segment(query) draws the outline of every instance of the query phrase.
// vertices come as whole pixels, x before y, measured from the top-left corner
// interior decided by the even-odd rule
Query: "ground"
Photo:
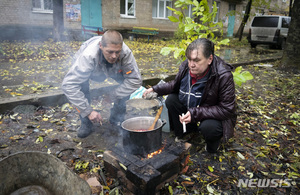
[[[300,190],[300,156],[299,126],[300,118],[299,107],[300,96],[299,75],[277,69],[279,61],[266,64],[246,65],[242,68],[249,71],[255,78],[240,86],[236,86],[238,120],[234,136],[228,143],[224,143],[217,154],[209,154],[204,151],[204,142],[200,134],[189,140],[192,145],[190,152],[189,168],[186,173],[180,175],[173,181],[168,183],[160,190],[160,194],[299,194]],[[51,107],[44,105],[37,107],[26,105],[19,106],[14,109],[1,114],[0,127],[0,160],[17,152],[37,150],[50,153],[65,162],[68,167],[84,179],[96,177],[101,183],[105,193],[116,191],[116,185],[122,194],[125,190],[119,185],[116,179],[107,177],[107,186],[105,186],[99,175],[100,170],[105,171],[103,164],[103,153],[110,143],[116,143],[120,137],[118,132],[107,122],[111,106],[102,95],[93,100],[93,106],[102,113],[104,120],[102,126],[98,124],[94,126],[92,135],[83,139],[76,138],[76,130],[80,124],[77,112],[71,105],[67,104]],[[7,71],[2,71],[1,80],[2,89],[1,97],[6,97],[28,93],[39,93],[50,88],[45,86],[35,87],[47,77],[54,87],[53,80],[59,80],[70,65],[64,66],[58,62],[65,62],[71,58],[58,59],[53,57],[50,61],[42,62],[38,60],[30,68],[30,63],[17,61],[8,63],[9,59],[3,60],[0,68]],[[176,66],[176,61],[168,59],[170,66],[154,65],[150,73],[146,67],[147,63],[140,59],[145,53],[141,52],[142,48],[148,48],[148,44],[143,43],[137,46],[132,46],[136,56],[141,65],[143,74],[149,76],[176,72],[176,68],[171,68]],[[239,185],[240,180],[245,181],[249,179],[273,179],[274,187],[260,187],[255,183],[251,186]],[[249,58],[257,58],[274,53],[278,56],[278,51],[272,50],[247,50],[254,55]],[[12,83],[21,87],[18,91],[8,85]],[[229,48],[232,54],[245,50]],[[31,87],[24,86],[24,79],[31,83]],[[93,190],[94,194],[99,194],[100,188],[95,187]],[[230,58],[233,62],[239,59],[239,55]],[[172,133],[164,133],[164,136],[172,137]],[[159,59],[155,59],[154,64],[158,63]],[[17,73],[22,64],[22,71]],[[156,54],[150,58],[158,58]],[[61,70],[60,74],[53,70]],[[54,68],[54,64],[58,65],[58,68]],[[19,80],[19,84],[15,83]]]

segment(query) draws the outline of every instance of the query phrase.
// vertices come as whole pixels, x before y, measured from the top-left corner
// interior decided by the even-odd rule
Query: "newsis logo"
[[[247,187],[251,188],[254,187],[265,188],[269,187],[272,188],[283,187],[288,188],[286,187],[291,187],[291,185],[292,179],[239,179],[238,182],[238,187]]]

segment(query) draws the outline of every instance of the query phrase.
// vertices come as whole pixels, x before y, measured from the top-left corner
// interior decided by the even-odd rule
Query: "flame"
[[[163,145],[160,149],[149,154],[148,154],[146,159],[150,159],[150,158],[154,157],[154,156],[159,154],[162,153],[162,152],[166,145],[166,140],[164,140],[164,144]]]
[[[161,149],[160,149],[151,153],[147,155],[147,159],[149,159],[156,155],[161,153],[163,148]]]

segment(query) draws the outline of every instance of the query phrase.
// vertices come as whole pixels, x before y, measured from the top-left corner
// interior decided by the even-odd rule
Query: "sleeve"
[[[196,122],[201,121],[205,119],[210,119],[225,120],[234,117],[235,113],[235,88],[234,83],[233,76],[231,72],[228,72],[220,78],[219,83],[219,84],[220,85],[215,85],[216,88],[218,86],[218,97],[214,97],[219,101],[216,105],[206,106],[202,106],[191,108],[189,110],[192,116],[192,122]]]
[[[121,62],[121,67],[124,80],[117,88],[115,91],[115,95],[117,99],[121,99],[122,98],[130,95],[142,85],[142,78],[135,59],[130,49],[129,48],[125,48],[125,55],[122,57]]]
[[[81,91],[81,87],[84,82],[88,82],[90,76],[94,68],[94,64],[93,66],[94,60],[89,56],[78,55],[80,56],[76,59],[71,68],[64,78],[62,84],[62,89],[64,93],[68,99],[79,111],[81,116],[84,117],[88,116],[93,110],[89,103],[88,99],[84,96],[86,95]]]

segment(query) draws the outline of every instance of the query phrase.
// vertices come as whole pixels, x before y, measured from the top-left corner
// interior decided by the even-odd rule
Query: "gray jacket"
[[[142,79],[134,57],[131,51],[127,45],[123,42],[122,50],[118,61],[107,71],[106,65],[106,61],[99,46],[102,36],[95,36],[82,44],[82,45],[73,58],[73,64],[69,71],[66,75],[62,83],[62,89],[64,93],[70,102],[80,111],[80,115],[84,117],[88,116],[93,110],[84,94],[81,90],[81,84],[82,84],[90,79],[101,82],[110,77],[114,78],[117,74],[121,75],[124,80],[116,89],[113,93],[116,99],[120,99],[129,95],[141,86],[142,82]]]

